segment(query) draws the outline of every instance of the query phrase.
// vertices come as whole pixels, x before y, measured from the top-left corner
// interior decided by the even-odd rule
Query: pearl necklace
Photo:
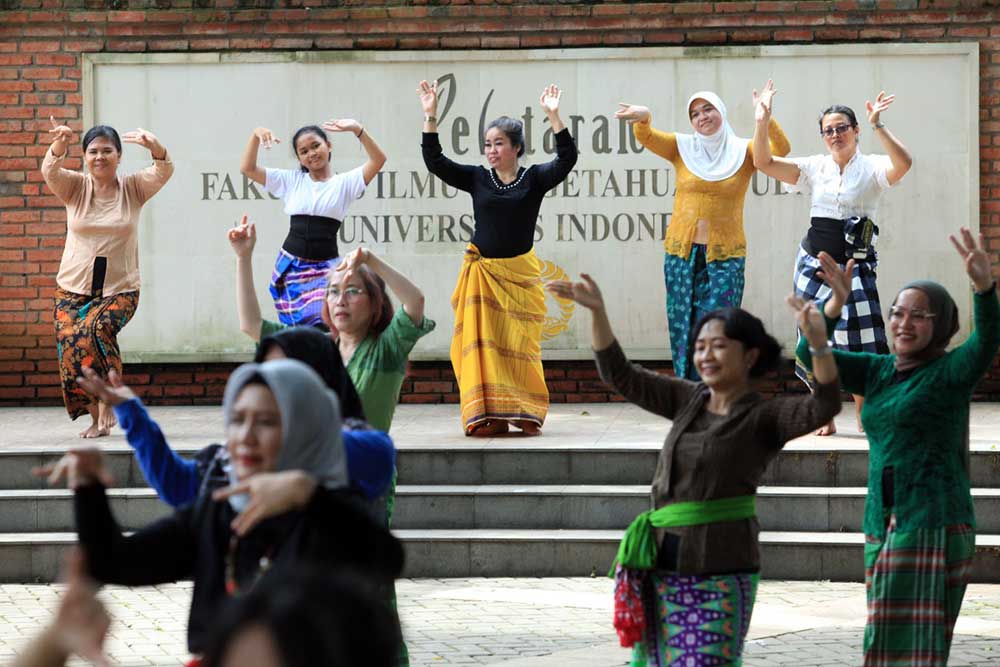
[[[527,172],[527,168],[523,170],[515,181],[509,184],[501,184],[496,177],[494,170],[490,168],[489,172],[492,182],[497,189],[503,191],[511,189],[519,184]]]

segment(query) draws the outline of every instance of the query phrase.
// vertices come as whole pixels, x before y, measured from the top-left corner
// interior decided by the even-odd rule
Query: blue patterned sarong
[[[664,272],[666,288],[666,308],[674,371],[677,377],[696,380],[700,378],[692,363],[693,350],[692,327],[702,316],[716,309],[741,306],[745,283],[745,261],[743,257],[710,262],[706,261],[706,245],[693,244],[688,259],[665,253]]]
[[[280,248],[272,275],[269,288],[280,323],[290,326],[322,324],[321,309],[324,302],[328,272],[340,262],[340,257],[323,260],[308,260],[290,254]]]

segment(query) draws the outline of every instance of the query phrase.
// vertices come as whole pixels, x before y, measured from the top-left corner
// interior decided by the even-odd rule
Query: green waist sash
[[[621,541],[615,562],[628,569],[647,570],[653,569],[657,560],[658,548],[652,529],[685,526],[690,526],[746,519],[756,516],[755,495],[742,496],[701,501],[688,501],[676,503],[639,514],[628,527]],[[613,576],[615,567],[614,562],[609,576]]]

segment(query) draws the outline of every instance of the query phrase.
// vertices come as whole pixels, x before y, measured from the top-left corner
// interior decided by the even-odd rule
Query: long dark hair
[[[700,318],[693,329],[691,339],[695,340],[706,323],[713,320],[720,320],[723,324],[723,332],[726,337],[741,342],[747,350],[755,349],[759,351],[757,360],[749,372],[751,377],[759,377],[778,367],[780,361],[781,345],[766,330],[761,320],[748,312],[740,308],[725,308],[712,311]]]
[[[326,143],[330,144],[328,137],[323,129],[316,125],[307,125],[298,129],[293,136],[291,148],[296,159],[300,159],[297,150],[297,143],[300,137],[306,134],[315,134]],[[309,172],[308,168],[302,165],[300,160],[300,168],[301,172]],[[332,152],[330,157],[332,160]]]
[[[119,155],[122,153],[122,143],[119,134],[113,127],[105,125],[98,125],[89,129],[85,134],[82,141],[83,152],[85,152],[91,142],[98,138],[105,138],[111,141]]]

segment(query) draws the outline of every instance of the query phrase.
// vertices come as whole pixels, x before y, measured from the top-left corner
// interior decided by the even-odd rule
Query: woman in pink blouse
[[[162,144],[152,133],[140,128],[120,136],[110,126],[96,125],[86,133],[82,142],[87,174],[62,168],[74,132],[51,118],[54,139],[42,162],[42,176],[54,195],[65,204],[67,212],[67,237],[56,281],[54,317],[64,403],[72,420],[89,413],[93,423],[79,435],[85,439],[108,435],[115,422],[113,413],[107,405],[93,401],[76,383],[84,367],[91,367],[106,379],[110,370],[123,371],[117,335],[133,315],[138,304],[140,281],[138,262],[138,225],[141,208],[167,181],[173,173],[173,167]],[[116,172],[121,158],[123,142],[138,144],[150,151],[154,164],[136,173],[122,176]]]

